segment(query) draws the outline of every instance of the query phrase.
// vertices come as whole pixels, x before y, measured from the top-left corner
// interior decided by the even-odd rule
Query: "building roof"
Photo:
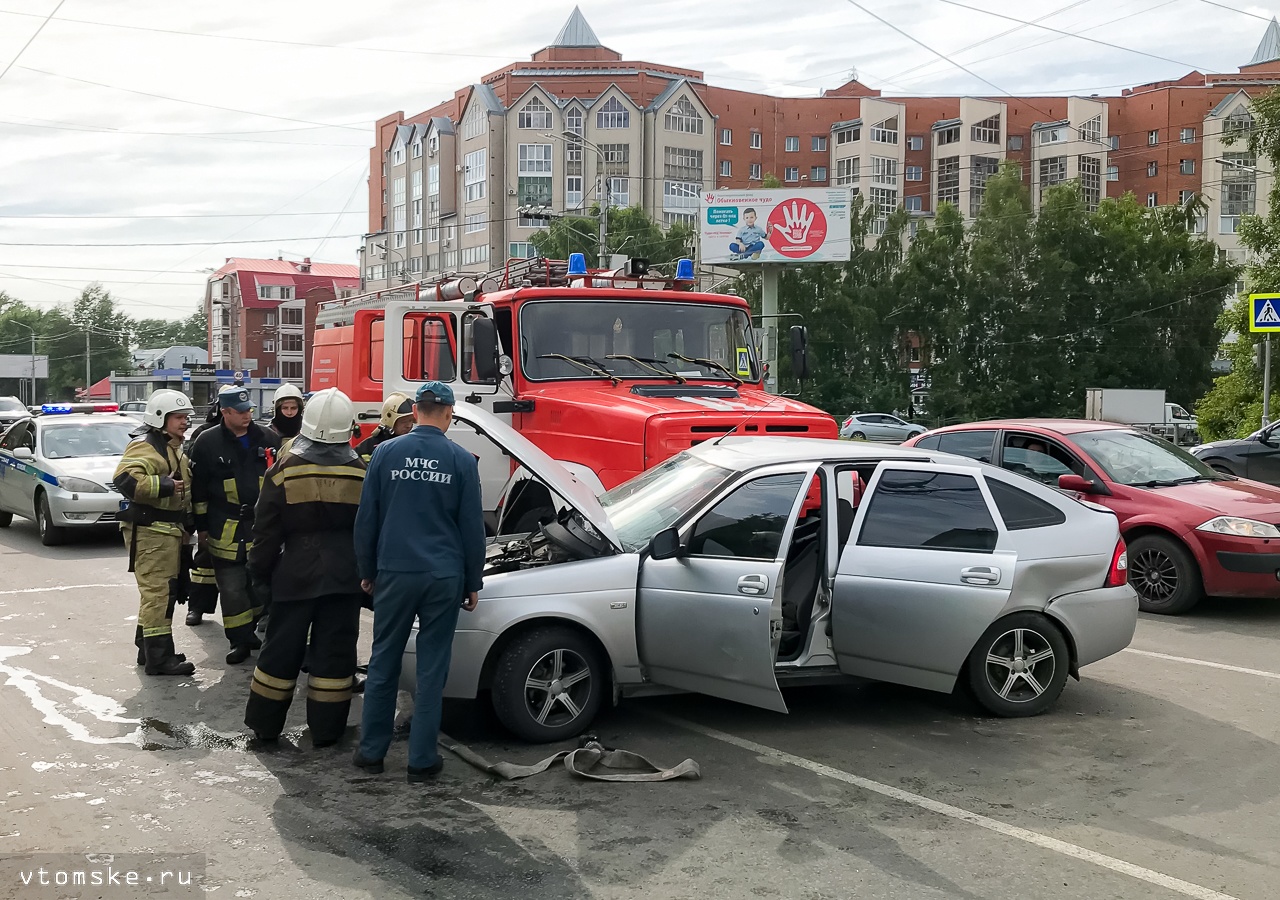
[[[273,273],[290,275],[307,274],[319,277],[359,280],[360,275],[358,266],[351,264],[340,264],[311,262],[308,258],[301,263],[278,259],[227,258],[226,263],[210,277],[217,278],[237,272],[254,273]],[[310,272],[303,273],[303,266],[310,266]]]
[[[1241,89],[1233,92],[1224,97],[1209,113],[1209,117],[1220,117],[1226,115],[1228,110],[1235,105],[1243,103],[1248,104],[1250,100],[1248,93]]]
[[[576,5],[566,22],[549,47],[599,47],[603,46],[581,12]]]
[[[1280,60],[1280,22],[1273,16],[1257,48],[1253,57],[1247,65],[1253,65]]]
[[[685,79],[672,80],[665,89],[655,97],[649,108],[651,110],[657,110],[668,101],[674,98],[677,93],[682,89],[688,86],[689,82]]]

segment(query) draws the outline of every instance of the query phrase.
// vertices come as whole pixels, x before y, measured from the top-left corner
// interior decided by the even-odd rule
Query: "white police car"
[[[14,515],[35,520],[43,545],[56,545],[64,540],[69,528],[115,524],[122,497],[110,486],[117,465],[139,422],[118,412],[117,404],[87,404],[45,404],[40,415],[21,419],[9,427],[0,441],[0,527],[9,527]]]

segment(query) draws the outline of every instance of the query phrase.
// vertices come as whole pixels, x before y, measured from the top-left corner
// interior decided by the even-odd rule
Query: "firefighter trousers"
[[[251,587],[246,565],[242,563],[216,566],[214,570],[217,590],[221,600],[223,621],[226,636],[232,648],[251,642],[254,635],[254,625],[262,612],[262,608]]]
[[[309,657],[307,721],[315,745],[336,742],[344,734],[350,709],[360,622],[360,599],[358,595],[338,594],[313,599],[278,602],[273,605],[263,646],[258,655],[245,714],[245,724],[262,739],[277,738],[283,730],[304,657]]]
[[[134,573],[140,595],[138,622],[143,638],[163,637],[172,633],[172,620],[181,565],[181,535],[162,533],[146,527],[130,526],[122,528],[125,543],[133,563]]]
[[[211,555],[206,548],[197,551],[190,574],[190,584],[188,588],[188,610],[210,615],[216,611],[218,594],[214,569]]]

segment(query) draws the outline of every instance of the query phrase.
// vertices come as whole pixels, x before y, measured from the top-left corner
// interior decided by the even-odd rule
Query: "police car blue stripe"
[[[20,473],[30,474],[39,480],[52,485],[56,486],[58,482],[56,477],[44,472],[29,464],[21,462],[8,456],[0,456],[0,465],[13,469]]]

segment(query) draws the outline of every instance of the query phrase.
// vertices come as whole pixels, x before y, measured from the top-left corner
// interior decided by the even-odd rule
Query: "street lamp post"
[[[607,248],[608,220],[608,213],[611,203],[611,186],[607,171],[606,157],[604,151],[597,145],[572,131],[564,131],[560,136],[544,133],[546,137],[561,141],[570,145],[580,145],[592,150],[598,156],[599,162],[598,174],[601,187],[601,203],[599,221],[598,252],[600,269],[609,269],[609,256]]]

